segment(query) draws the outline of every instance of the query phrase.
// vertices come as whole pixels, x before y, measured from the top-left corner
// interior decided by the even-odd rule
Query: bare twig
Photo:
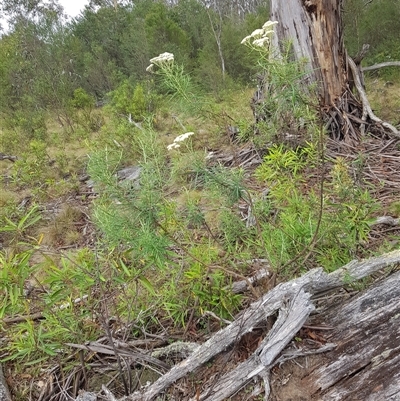
[[[387,67],[391,67],[395,66],[400,67],[400,61],[393,61],[391,62],[387,62],[375,64],[371,66],[364,67],[363,66],[362,71],[369,71]]]

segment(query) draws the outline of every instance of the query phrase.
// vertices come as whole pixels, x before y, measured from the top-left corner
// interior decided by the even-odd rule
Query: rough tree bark
[[[271,0],[271,19],[279,22],[275,29],[276,33],[275,37],[280,44],[285,40],[291,40],[293,44],[294,56],[298,59],[303,58],[308,61],[307,72],[309,82],[318,83],[319,98],[322,105],[336,105],[340,100],[346,87],[347,80],[346,53],[344,48],[340,13],[341,1],[337,0],[290,0],[283,2],[279,0]]]
[[[343,27],[341,14],[343,0],[270,0],[271,19],[279,22],[275,29],[275,47],[289,39],[293,45],[293,56],[297,59],[308,59],[306,85],[316,82],[321,112],[326,121],[327,129],[334,138],[347,140],[357,140],[360,132],[368,119],[377,126],[382,126],[382,122],[374,120],[366,111],[364,99],[360,99],[352,93],[352,87],[355,80],[353,69],[349,67],[349,61],[343,41]],[[384,127],[396,135],[400,134],[395,127]],[[361,70],[356,73],[361,75]]]

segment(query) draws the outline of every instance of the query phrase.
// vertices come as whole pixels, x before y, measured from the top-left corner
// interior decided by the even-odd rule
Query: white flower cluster
[[[173,143],[167,146],[167,150],[169,151],[173,149],[176,149],[180,147],[180,145],[174,142]]]
[[[174,59],[174,55],[171,53],[165,52],[154,58],[150,59],[150,63],[151,63],[146,69],[147,72],[153,72],[153,68],[155,64],[156,65],[160,67],[166,64],[168,64],[173,63]]]
[[[267,21],[261,29],[257,29],[253,31],[251,35],[246,36],[241,42],[241,44],[248,44],[250,43],[255,46],[264,47],[270,45],[271,38],[274,32],[274,26],[279,23],[276,21]]]
[[[187,132],[187,133],[180,135],[179,136],[175,138],[174,142],[176,143],[177,142],[181,142],[185,140],[189,137],[195,134],[193,133],[195,132]]]
[[[187,133],[180,135],[174,139],[173,143],[167,146],[167,148],[169,151],[173,149],[176,149],[180,147],[180,144],[177,142],[182,142],[192,135],[194,135],[194,132],[187,132]]]

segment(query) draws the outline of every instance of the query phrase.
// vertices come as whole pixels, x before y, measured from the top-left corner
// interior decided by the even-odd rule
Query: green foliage
[[[224,209],[219,216],[219,229],[221,233],[223,243],[226,250],[230,253],[234,254],[238,252],[245,247],[248,243],[250,241],[254,242],[255,236],[253,231],[246,227],[245,222],[235,213],[228,209]]]
[[[35,100],[33,97],[26,95],[20,101],[26,106],[25,110],[17,108],[9,113],[5,121],[6,128],[9,129],[9,134],[11,137],[4,140],[4,147],[12,151],[19,150],[21,145],[19,140],[24,139],[42,141],[47,138],[47,129],[45,119],[45,114],[43,110],[38,110],[33,104]],[[16,139],[16,142],[13,142],[12,139]]]
[[[95,112],[95,104],[96,102],[94,97],[88,93],[83,88],[79,88],[74,91],[72,99],[70,101],[70,105],[74,111],[71,115],[73,122],[82,127],[89,132],[93,131],[97,131],[103,124],[102,116]]]
[[[85,110],[85,109],[89,110],[93,109],[95,105],[95,101],[94,97],[90,95],[82,88],[79,88],[74,91],[73,97],[71,100],[71,105],[75,108]]]
[[[157,227],[158,217],[161,212],[163,203],[162,196],[162,191],[165,180],[164,161],[162,156],[153,131],[147,130],[134,138],[136,148],[140,153],[142,158],[141,162],[142,166],[139,183],[133,187],[124,187],[118,183],[115,175],[121,155],[108,149],[92,155],[89,165],[89,170],[94,180],[98,182],[102,189],[103,196],[98,200],[95,212],[95,219],[112,244],[116,245],[122,241],[132,249],[132,256],[137,260],[144,260],[148,263],[155,263],[162,268],[165,262],[167,240]]]
[[[26,302],[23,301],[26,281],[33,272],[30,267],[29,262],[33,252],[26,251],[13,255],[11,255],[4,252],[0,252],[0,262],[2,267],[0,270],[0,292],[1,296],[0,319],[3,319],[4,317],[20,313],[25,313],[28,307]]]
[[[229,281],[223,271],[216,269],[210,271],[206,267],[216,258],[217,254],[216,249],[208,245],[204,248],[201,244],[198,248],[191,249],[191,253],[199,260],[194,262],[185,273],[186,278],[190,284],[190,290],[194,299],[198,301],[195,304],[199,309],[198,313],[203,314],[207,311],[214,311],[219,317],[226,318],[230,318],[240,305],[241,296],[237,294],[236,295],[231,292],[229,286]]]
[[[216,224],[210,220],[210,215],[198,198],[188,196],[183,208],[178,206],[176,200],[172,200],[165,196],[165,192],[173,185],[172,174],[175,168],[168,165],[165,156],[165,147],[161,147],[157,137],[150,127],[143,130],[139,130],[132,140],[131,145],[135,148],[141,169],[139,182],[130,186],[122,185],[117,180],[115,174],[119,167],[122,153],[110,149],[93,153],[90,158],[89,171],[101,194],[95,204],[94,216],[96,224],[105,236],[105,240],[113,247],[124,247],[130,266],[140,268],[140,276],[142,280],[148,279],[147,304],[157,305],[173,320],[174,324],[184,325],[191,309],[198,316],[208,309],[226,318],[237,309],[241,298],[234,295],[229,291],[229,279],[218,269],[209,271],[207,266],[215,260],[219,249],[206,244],[188,248],[179,262],[182,266],[184,273],[177,266],[177,255],[170,250],[174,243],[186,249],[185,243],[198,242],[193,240],[198,232],[204,238],[204,232],[208,233],[210,240],[215,242],[217,238],[213,234]],[[209,170],[204,168],[204,155],[197,166],[193,164],[192,153],[189,148],[185,154],[189,157],[190,175],[193,179],[194,187],[201,187],[209,193],[204,200],[211,201],[217,199],[227,207],[241,199],[243,187],[243,170],[231,171],[222,167]],[[173,163],[178,162],[179,154],[173,156]],[[160,290],[153,294],[151,289],[156,287]],[[213,284],[206,284],[210,278]],[[135,291],[133,286],[129,291]]]
[[[255,175],[258,179],[273,182],[274,179],[278,177],[282,179],[281,177],[292,178],[292,179],[297,178],[299,172],[301,172],[306,167],[313,167],[316,162],[318,154],[316,147],[313,143],[307,143],[306,147],[302,147],[295,150],[293,149],[286,149],[284,145],[273,145],[268,149],[268,153],[264,158],[263,162],[260,167],[256,170]]]
[[[223,271],[216,269],[210,271],[207,267],[217,256],[217,249],[207,244],[199,244],[190,248],[190,252],[192,259],[184,274],[184,278],[180,279],[179,283],[175,283],[173,278],[162,288],[164,295],[162,299],[162,306],[176,325],[180,325],[184,326],[191,312],[196,316],[201,316],[208,311],[212,311],[222,318],[231,318],[233,313],[240,307],[241,296],[230,291],[230,283]]]
[[[301,193],[305,182],[304,174],[310,165],[317,165],[319,156],[312,144],[308,149],[304,148],[296,151],[275,145],[255,173],[256,177],[268,184],[270,188],[267,199],[256,204],[255,214],[260,223],[263,241],[269,259],[279,272],[283,267],[288,270],[281,272],[290,275],[293,269],[297,270],[297,257],[309,253],[307,263],[303,268],[320,264],[330,272],[351,260],[367,238],[370,230],[370,220],[377,209],[377,205],[367,190],[355,185],[348,172],[348,167],[342,158],[336,160],[329,177],[324,177],[324,194],[318,193],[322,187],[308,185],[306,194]],[[266,202],[268,206],[264,211],[261,206]]]
[[[190,41],[186,32],[173,20],[171,10],[167,5],[160,2],[154,2],[146,13],[145,20],[145,27],[147,39],[150,43],[150,51],[154,54],[160,53],[167,50],[175,54],[184,59],[190,52]]]
[[[169,95],[170,99],[176,100],[182,110],[187,113],[197,114],[201,111],[205,104],[205,98],[200,94],[198,89],[193,83],[191,76],[184,71],[184,67],[176,63],[174,59],[174,55],[170,53],[163,53],[158,56],[151,59],[151,63],[147,70],[155,74],[159,85],[163,92]]]
[[[400,41],[398,33],[400,26],[400,7],[398,2],[394,2],[390,0],[380,0],[371,2],[367,4],[360,0],[348,0],[344,4],[345,42],[351,56],[354,56],[359,52],[364,44],[369,44],[370,48],[363,62],[364,65],[370,65],[383,62],[396,60],[400,60]],[[400,75],[398,67],[380,69],[371,73],[380,76],[388,80],[397,80]]]
[[[15,324],[8,332],[9,336],[9,343],[7,347],[7,356],[2,360],[17,360],[30,365],[47,360],[57,355],[62,355],[65,349],[64,342],[79,342],[82,338],[91,339],[93,335],[98,333],[98,327],[91,321],[94,310],[94,306],[89,307],[94,300],[89,297],[96,282],[96,266],[93,255],[82,250],[74,260],[67,256],[61,258],[60,268],[50,258],[42,265],[36,263],[32,269],[29,262],[33,252],[25,252],[17,254],[10,260],[6,260],[1,274],[5,280],[1,280],[2,292],[6,294],[3,311],[6,315],[18,313],[28,315],[39,307],[42,314],[43,320],[38,321],[30,320]],[[47,290],[41,292],[35,299],[30,293],[37,291],[36,286]],[[39,272],[46,278],[40,282],[35,273]],[[86,303],[84,308],[79,302]],[[18,296],[18,303],[13,299]]]
[[[32,239],[29,234],[29,229],[37,223],[42,218],[37,205],[34,205],[24,214],[16,219],[16,221],[7,217],[2,217],[4,218],[4,222],[2,227],[0,227],[0,232],[7,233],[9,238],[9,243],[17,243],[26,241],[27,242],[31,242]]]
[[[228,169],[221,167],[217,167],[213,169],[205,171],[205,185],[218,200],[219,198],[222,204],[226,203],[227,206],[231,206],[240,200],[244,195],[245,188],[244,183],[244,170],[239,168],[237,169]]]
[[[392,214],[397,217],[400,217],[400,201],[395,201],[391,203],[389,209]]]
[[[290,141],[296,143],[296,141],[314,141],[318,138],[319,128],[317,124],[318,118],[316,108],[316,98],[311,88],[306,88],[302,81],[306,73],[301,62],[296,62],[290,61],[290,55],[289,50],[280,60],[272,59],[268,59],[263,62],[266,74],[264,91],[266,91],[266,95],[261,105],[255,105],[255,113],[260,116],[256,129],[261,138],[256,138],[257,144],[268,142],[277,143],[275,142]]]
[[[21,188],[28,185],[35,187],[35,192],[38,193],[42,190],[45,183],[46,172],[49,159],[47,151],[47,146],[45,142],[38,140],[32,140],[29,144],[29,149],[23,153],[21,158],[15,162],[12,178],[15,183]]]
[[[141,84],[136,84],[134,87],[128,80],[124,80],[111,94],[111,104],[116,113],[132,117],[136,121],[140,122],[144,120],[146,116],[150,111],[151,99],[145,95],[144,89]]]

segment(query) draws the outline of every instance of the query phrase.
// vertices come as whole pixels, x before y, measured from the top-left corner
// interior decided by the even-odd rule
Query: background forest
[[[369,159],[361,150],[351,159],[330,153],[326,133],[319,120],[316,99],[301,88],[302,66],[289,58],[274,62],[241,41],[269,19],[268,0],[228,0],[124,1],[92,0],[77,18],[68,21],[57,1],[4,0],[0,6],[8,27],[0,36],[0,285],[0,353],[15,399],[63,399],[63,390],[75,397],[79,388],[98,390],[100,369],[93,355],[79,350],[79,344],[105,337],[110,343],[147,339],[163,341],[143,343],[149,349],[179,340],[201,341],[261,294],[257,288],[238,294],[231,285],[267,266],[273,277],[262,289],[321,265],[329,272],[354,259],[397,248],[400,234],[393,230],[385,236],[372,235],[374,218],[383,214],[400,217],[400,201],[394,196],[381,197],[382,190],[363,177]],[[362,66],[400,59],[400,2],[389,0],[345,0],[343,13],[347,52],[354,57],[367,42],[370,46]],[[376,114],[398,126],[400,105],[400,68],[392,67],[370,72],[366,79],[367,91]],[[117,354],[114,358],[114,393],[127,394],[158,376],[145,370],[128,376]],[[270,120],[255,123],[254,95],[261,75],[267,73],[275,89],[266,103]],[[150,60],[166,52],[173,54],[173,63],[155,60],[151,72]],[[52,376],[59,378],[59,386],[47,386]]]

